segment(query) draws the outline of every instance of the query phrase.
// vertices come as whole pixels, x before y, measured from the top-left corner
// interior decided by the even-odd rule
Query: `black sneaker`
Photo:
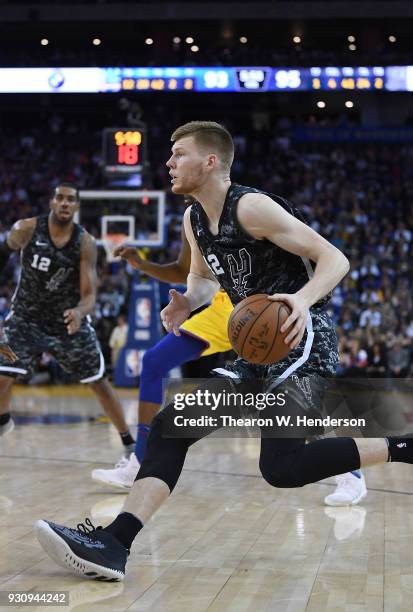
[[[100,527],[95,528],[88,518],[85,522],[89,529],[82,522],[75,529],[42,520],[36,522],[36,534],[40,544],[46,553],[58,564],[76,574],[86,578],[109,582],[123,581],[125,574],[125,566],[129,551],[111,533],[107,532]]]

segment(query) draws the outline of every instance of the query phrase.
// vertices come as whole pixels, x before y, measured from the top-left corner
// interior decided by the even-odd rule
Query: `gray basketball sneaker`
[[[76,529],[71,528],[42,520],[37,521],[35,527],[38,540],[45,552],[58,564],[78,576],[88,579],[111,582],[122,581],[125,575],[125,567],[129,551],[110,533],[99,527],[95,528],[89,519],[86,519],[85,524],[79,523]]]

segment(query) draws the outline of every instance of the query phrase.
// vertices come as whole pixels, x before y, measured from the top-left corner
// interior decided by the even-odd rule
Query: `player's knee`
[[[159,412],[153,418],[151,423],[149,432],[147,445],[151,447],[151,449],[161,445],[164,440],[165,430],[165,409]]]
[[[142,360],[142,364],[141,377],[145,377],[150,378],[162,376],[163,372],[163,367],[157,351],[155,346],[147,350],[144,354]]]
[[[282,456],[282,455],[271,461],[260,459],[259,467],[262,475],[265,481],[272,486],[278,488],[294,488],[304,486],[306,483],[300,474],[295,469],[290,457]]]
[[[101,379],[89,383],[90,388],[98,395],[103,395],[106,393],[108,384],[109,384],[107,379],[105,378],[99,378]]]

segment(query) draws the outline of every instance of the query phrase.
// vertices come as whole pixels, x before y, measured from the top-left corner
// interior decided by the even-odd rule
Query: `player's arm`
[[[185,283],[189,272],[191,256],[190,253],[190,247],[185,235],[184,229],[182,227],[182,238],[181,249],[177,260],[167,264],[158,264],[142,258],[139,254],[138,250],[133,246],[127,244],[121,245],[114,250],[114,256],[122,258],[135,268],[148,275],[161,281],[169,283]]]
[[[184,295],[190,305],[191,311],[195,310],[209,301],[221,286],[211,272],[205,261],[197,244],[194,236],[190,220],[190,209],[187,209],[184,216],[184,228],[191,250],[191,262],[190,269],[187,281],[187,290]]]
[[[2,270],[6,265],[12,251],[24,249],[30,241],[33,235],[37,222],[36,218],[28,218],[17,221],[12,227],[6,238],[2,240],[0,238],[0,270]],[[15,362],[18,358],[8,344],[2,333],[0,333],[0,354],[7,358],[11,363]]]
[[[4,341],[0,339],[0,355],[4,356],[7,359],[12,363],[16,362],[18,359],[17,355],[14,352],[8,344]]]
[[[185,211],[184,218],[184,229],[191,251],[191,260],[190,271],[187,280],[187,290],[183,295],[173,290],[170,291],[171,300],[167,307],[162,310],[161,317],[164,327],[168,332],[173,331],[174,335],[180,336],[179,326],[187,319],[191,312],[209,301],[219,288],[219,284],[212,275],[202,256],[194,238],[190,221],[190,207]]]
[[[68,309],[63,313],[64,319],[69,335],[76,333],[80,328],[82,319],[88,314],[92,313],[94,309],[96,300],[97,282],[96,266],[97,260],[97,247],[94,239],[90,234],[86,233],[82,237],[80,259],[80,300],[75,308]]]
[[[4,268],[12,251],[24,249],[30,241],[33,235],[37,222],[36,218],[29,218],[17,221],[12,227],[6,238],[2,240],[0,238],[0,270]]]
[[[247,194],[240,199],[238,207],[238,217],[241,224],[249,234],[258,239],[267,239],[283,249],[297,255],[308,259],[316,264],[312,278],[295,294],[276,294],[270,299],[287,302],[293,311],[280,330],[284,331],[294,324],[285,340],[293,349],[297,346],[304,334],[309,308],[327,294],[336,286],[349,270],[349,262],[342,252],[312,229],[287,212],[277,203],[267,196],[260,194]]]

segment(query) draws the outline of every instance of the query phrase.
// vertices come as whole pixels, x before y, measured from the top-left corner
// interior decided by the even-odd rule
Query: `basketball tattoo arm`
[[[0,250],[1,250],[4,257],[3,258],[1,268],[6,264],[11,251],[24,249],[31,240],[36,224],[36,218],[29,218],[27,219],[22,219],[15,222],[7,236]],[[10,362],[14,363],[18,360],[18,356],[14,352],[8,344],[3,334],[0,334],[0,354],[7,358]]]
[[[173,289],[169,291],[171,300],[167,307],[161,311],[161,317],[163,325],[168,332],[173,332],[176,336],[180,336],[179,327],[189,316],[191,312],[209,301],[217,291],[220,286],[213,276],[205,262],[197,245],[194,237],[190,221],[190,208],[187,208],[184,214],[184,228],[187,239],[190,246],[191,254],[190,270],[187,280],[187,290],[183,295]]]
[[[294,325],[284,341],[292,348],[297,347],[305,332],[308,313],[310,307],[327,294],[336,286],[349,270],[349,262],[343,253],[312,229],[287,212],[277,203],[267,196],[259,194],[247,194],[240,199],[238,206],[238,219],[244,229],[255,238],[259,240],[266,239],[285,250],[315,263],[315,267],[312,277],[299,291],[293,294],[275,294],[268,298],[275,301],[285,301],[293,310],[281,328],[282,332]]]
[[[190,247],[185,235],[184,229],[182,229],[182,238],[181,249],[177,260],[167,264],[159,264],[144,259],[140,256],[137,248],[127,244],[121,245],[114,250],[114,257],[120,257],[127,261],[131,266],[148,275],[161,281],[169,283],[186,283],[190,267],[191,255]]]
[[[82,320],[86,315],[92,313],[95,306],[96,299],[97,283],[96,265],[97,259],[97,249],[95,239],[89,234],[85,233],[82,238],[80,260],[80,300],[75,308],[65,310],[63,314],[64,321],[69,335],[76,333],[80,328]]]

